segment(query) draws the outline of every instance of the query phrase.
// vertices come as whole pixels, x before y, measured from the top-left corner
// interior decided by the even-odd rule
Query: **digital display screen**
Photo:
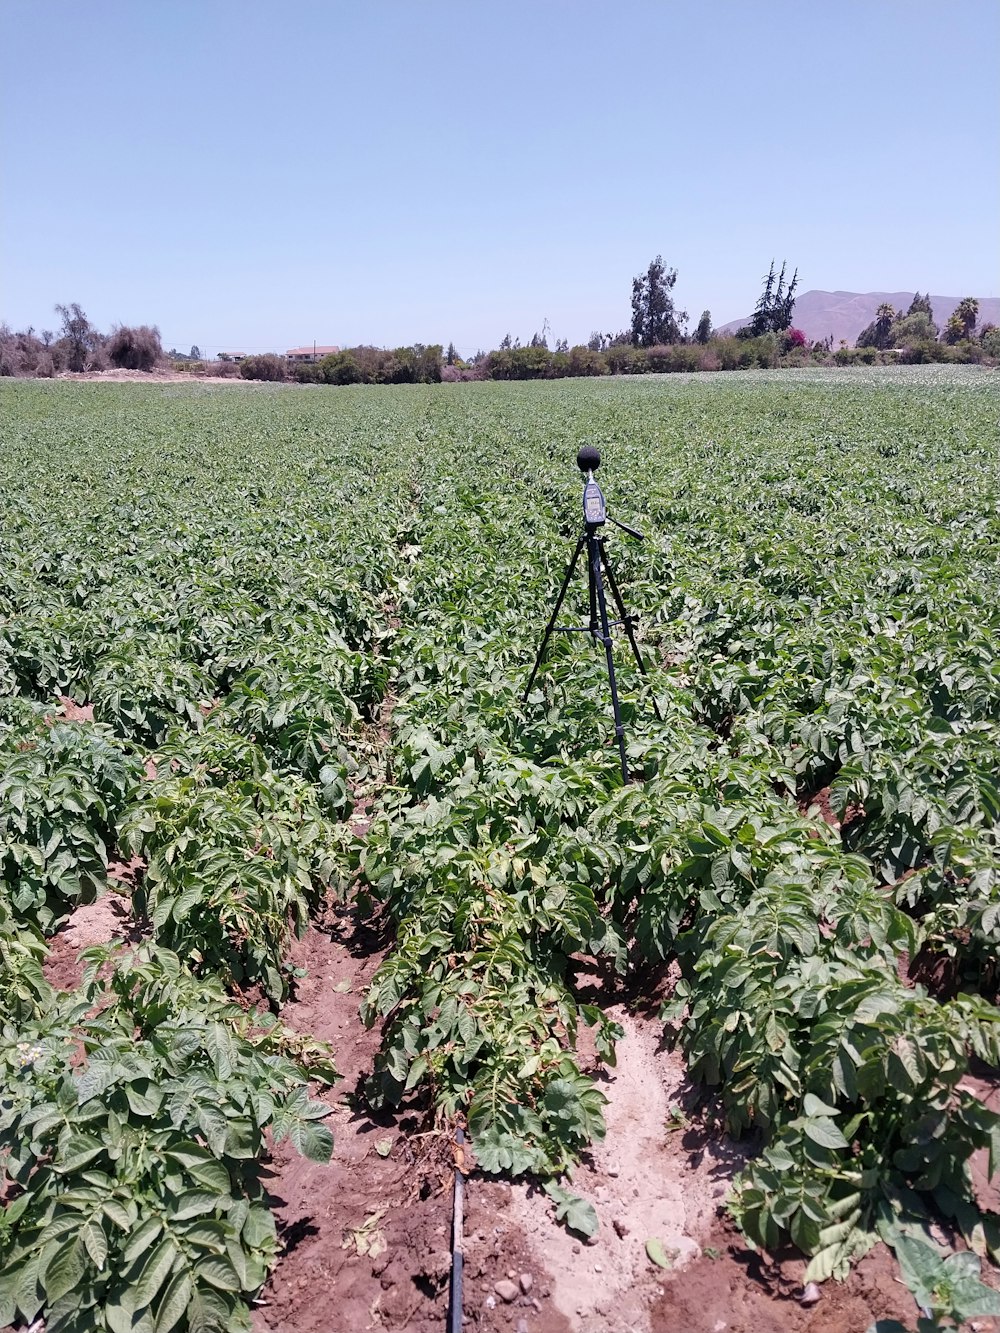
[[[590,481],[585,487],[583,500],[584,516],[587,523],[601,524],[606,521],[605,503],[602,491],[596,482]]]

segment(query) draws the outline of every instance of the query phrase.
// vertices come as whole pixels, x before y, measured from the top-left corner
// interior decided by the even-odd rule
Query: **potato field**
[[[993,1259],[1000,1257],[1000,1008],[1000,665],[1000,377],[971,366],[384,388],[0,383],[0,1325],[52,1333],[446,1328],[453,1166],[469,1174],[465,1313],[473,1330],[719,1330],[679,1303],[700,1272],[730,1329],[857,1329],[936,1329],[1000,1314]],[[659,1165],[696,1143],[723,1163],[711,1226],[674,1247],[614,1211],[616,1054],[635,1022],[652,1035],[638,1085],[672,1059],[684,1081],[649,1145],[635,1184],[656,1200]],[[521,694],[582,523],[577,449],[596,444],[610,512],[648,534],[642,544],[609,526],[606,545],[650,671],[644,682],[619,637],[614,652],[633,782],[622,785],[603,650],[583,635],[557,636],[526,704]],[[614,1261],[641,1303],[566,1307],[546,1244],[507,1220],[529,1205],[607,1291]],[[774,1315],[738,1314],[724,1293],[736,1281],[770,1289]],[[837,1291],[854,1291],[878,1249],[884,1277],[837,1323]],[[579,574],[560,624],[586,622],[586,576]],[[606,1206],[586,1188],[597,1149],[609,1167]]]

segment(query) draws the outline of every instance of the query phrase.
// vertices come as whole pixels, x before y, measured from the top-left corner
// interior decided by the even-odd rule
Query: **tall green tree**
[[[798,274],[796,269],[790,282],[786,285],[787,260],[783,262],[780,274],[776,275],[773,259],[769,271],[764,280],[764,287],[748,327],[751,336],[760,336],[769,332],[782,332],[790,326],[795,302],[795,293],[798,283]]]
[[[657,255],[645,272],[634,277],[632,287],[632,316],[630,339],[633,345],[646,347],[675,343],[681,339],[680,324],[688,319],[687,312],[675,310],[672,293],[677,277],[676,269],[666,269],[661,256]]]
[[[711,314],[709,310],[704,310],[700,318],[695,332],[694,341],[700,344],[705,344],[709,341],[712,331]]]
[[[919,291],[916,291],[912,300],[909,308],[906,312],[908,316],[920,313],[926,313],[929,318],[933,321],[933,312],[930,301],[929,293],[922,296]]]
[[[979,313],[978,299],[971,297],[966,297],[961,300],[947,322],[943,335],[943,341],[953,344],[973,337]]]
[[[875,319],[857,337],[856,347],[874,347],[881,350],[887,349],[891,344],[893,326],[898,316],[890,303],[881,303],[877,310]]]

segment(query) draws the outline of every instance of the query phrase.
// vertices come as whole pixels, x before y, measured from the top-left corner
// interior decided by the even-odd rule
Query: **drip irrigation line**
[[[465,1138],[463,1130],[460,1124],[455,1130],[456,1158],[454,1179],[451,1282],[448,1324],[448,1333],[461,1333],[463,1320],[463,1270],[464,1266],[463,1245],[464,1179],[462,1170]]]

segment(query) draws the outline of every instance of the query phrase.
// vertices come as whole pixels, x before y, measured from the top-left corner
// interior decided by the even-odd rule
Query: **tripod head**
[[[636,539],[644,540],[643,533],[615,519],[608,514],[604,495],[593,474],[601,464],[601,454],[595,446],[585,445],[580,448],[577,457],[577,465],[585,477],[583,496],[583,511],[587,533],[592,532],[609,521]]]

